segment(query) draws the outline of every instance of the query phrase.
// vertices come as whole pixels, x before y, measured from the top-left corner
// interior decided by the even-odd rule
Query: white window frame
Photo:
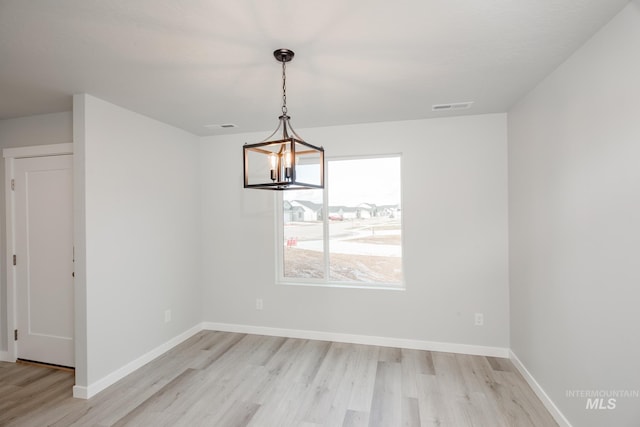
[[[375,289],[404,291],[406,278],[404,262],[405,256],[404,233],[404,212],[402,213],[403,219],[401,223],[401,256],[402,279],[400,283],[373,283],[345,281],[330,281],[328,277],[330,269],[330,253],[328,249],[330,240],[328,214],[329,210],[328,195],[330,184],[330,177],[327,173],[325,177],[325,186],[323,190],[323,201],[322,205],[324,270],[326,277],[322,279],[312,278],[289,278],[284,276],[284,223],[283,200],[283,191],[276,192],[275,199],[275,237],[276,247],[275,262],[276,284],[282,285],[327,287],[342,288]],[[403,210],[403,164],[402,153],[389,153],[391,154],[352,156],[325,157],[325,170],[328,170],[328,165],[331,161],[350,160],[360,160],[386,158],[398,158],[400,162],[400,206]]]

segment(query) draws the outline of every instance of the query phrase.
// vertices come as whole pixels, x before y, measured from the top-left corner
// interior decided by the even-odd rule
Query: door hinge
[[[14,191],[15,189],[15,179],[11,179],[11,190]]]
[[[18,339],[18,331],[16,328],[14,331],[14,341],[17,341]]]
[[[13,258],[13,265],[16,266],[17,264],[17,257],[14,253]]]

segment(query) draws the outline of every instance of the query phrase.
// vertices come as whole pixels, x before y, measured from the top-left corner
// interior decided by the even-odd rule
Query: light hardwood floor
[[[89,400],[81,400],[70,397],[74,374],[45,368],[0,362],[0,425],[5,426],[255,426],[274,427],[297,426],[382,426],[433,426],[542,427],[558,426],[508,359],[297,339],[207,331],[203,331]]]

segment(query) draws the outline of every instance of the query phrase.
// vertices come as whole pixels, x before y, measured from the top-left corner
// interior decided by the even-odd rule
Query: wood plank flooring
[[[208,331],[204,330],[89,400],[72,399],[73,373],[52,369],[0,362],[0,426],[212,426],[313,427],[322,426],[353,427],[440,426],[535,427],[558,426],[509,360],[487,357],[296,339]]]

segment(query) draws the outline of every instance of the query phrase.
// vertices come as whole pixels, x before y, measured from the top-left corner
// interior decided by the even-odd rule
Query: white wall
[[[77,339],[85,343],[86,353],[79,352],[76,369],[76,384],[80,387],[88,387],[197,324],[201,322],[200,193],[200,178],[198,168],[199,138],[188,133],[87,95],[75,95],[74,100],[74,149],[76,157],[76,200],[80,202],[76,209],[76,260],[78,264],[76,282]],[[172,309],[172,322],[164,323],[165,309]]]
[[[64,143],[72,143],[72,112],[67,112],[58,113],[3,120],[0,121],[0,149],[18,147]],[[7,309],[6,298],[7,294],[6,273],[7,269],[6,242],[6,232],[5,181],[4,159],[0,159],[0,296],[0,352],[7,350]]]
[[[312,143],[324,146],[328,156],[337,156],[403,153],[403,186],[404,258],[406,291],[347,289],[275,285],[274,193],[242,188],[242,144],[262,140],[267,134],[248,134],[202,138],[201,144],[204,288],[203,306],[204,320],[211,322],[454,343],[507,348],[508,342],[506,114],[358,125],[299,130],[300,135]],[[484,312],[486,327],[474,327],[474,312]],[[264,298],[264,311],[255,310],[256,297]]]
[[[640,260],[640,1],[632,2],[616,17],[523,100],[509,112],[509,171],[511,348],[546,392],[574,426],[637,426],[640,422],[640,398],[618,399],[615,410],[586,410],[586,398],[567,397],[567,390],[640,390]]]

